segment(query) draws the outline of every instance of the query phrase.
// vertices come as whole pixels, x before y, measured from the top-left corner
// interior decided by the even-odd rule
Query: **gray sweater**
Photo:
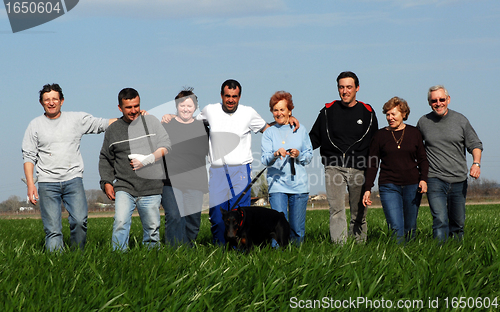
[[[36,171],[39,182],[61,182],[68,181],[74,178],[83,176],[84,166],[83,160],[80,151],[80,145],[81,139],[84,134],[97,133],[103,132],[108,128],[109,119],[96,118],[89,114],[82,112],[61,112],[61,116],[55,119],[49,119],[44,114],[32,120],[27,127],[22,144],[22,150],[24,163],[29,162],[33,163],[36,167]]]
[[[132,169],[128,155],[133,154],[140,154],[147,155],[154,152],[160,147],[164,147],[170,150],[171,146],[169,137],[165,130],[158,120],[152,115],[145,116],[149,134],[147,136],[142,122],[142,118],[138,118],[129,124],[121,118],[109,126],[105,134],[102,148],[100,153],[99,166],[99,171],[101,179],[100,184],[103,191],[106,183],[113,185],[115,192],[120,191],[124,191],[134,196],[142,196],[157,195],[162,193],[163,183],[161,179],[165,178],[162,161],[161,160],[135,171]],[[150,148],[150,139],[154,148]]]
[[[438,116],[433,112],[427,114],[421,117],[417,124],[417,128],[421,131],[429,163],[429,178],[438,178],[449,183],[454,183],[461,182],[467,179],[468,170],[465,151],[471,152],[477,148],[483,150],[482,143],[478,136],[466,117],[455,111],[448,109],[448,113],[443,117]]]

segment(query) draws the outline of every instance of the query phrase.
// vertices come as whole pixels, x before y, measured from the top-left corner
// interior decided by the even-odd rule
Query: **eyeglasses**
[[[429,101],[433,104],[437,103],[438,101],[442,103],[443,103],[448,99],[444,98],[441,98],[437,99],[432,99]]]
[[[49,104],[51,102],[56,103],[56,104],[60,102],[60,99],[56,99],[54,98],[52,99],[47,99],[43,100],[44,104]]]

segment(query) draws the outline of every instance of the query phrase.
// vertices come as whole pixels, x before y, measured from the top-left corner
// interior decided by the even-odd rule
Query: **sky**
[[[355,72],[361,81],[357,99],[373,105],[381,127],[387,124],[381,108],[393,95],[406,99],[411,109],[407,124],[415,125],[420,117],[430,111],[426,98],[429,86],[444,84],[452,97],[449,107],[467,116],[484,144],[481,172],[481,178],[500,181],[499,110],[497,102],[500,98],[500,2],[496,0],[336,0],[301,1],[271,0],[237,1],[193,0],[82,0],[68,13],[45,24],[13,34],[4,7],[0,7],[0,85],[3,120],[0,124],[1,144],[0,203],[13,195],[25,198],[26,188],[20,178],[24,176],[21,143],[28,123],[44,111],[38,100],[38,92],[45,83],[60,83],[65,97],[62,111],[85,111],[97,117],[113,118],[122,116],[117,107],[117,94],[122,88],[133,87],[140,92],[142,109],[150,110],[173,99],[184,86],[193,87],[201,106],[220,101],[220,86],[227,78],[237,79],[242,85],[241,104],[252,106],[268,122],[274,121],[269,110],[269,98],[275,91],[284,90],[292,93],[295,106],[293,114],[308,131],[324,104],[339,98],[335,80],[339,73],[347,70]],[[81,149],[85,164],[84,181],[86,189],[99,189],[98,158],[104,134],[86,135],[82,138]],[[316,150],[315,157],[308,169],[312,194],[324,192],[323,169]],[[261,133],[252,136],[255,171],[259,169]]]

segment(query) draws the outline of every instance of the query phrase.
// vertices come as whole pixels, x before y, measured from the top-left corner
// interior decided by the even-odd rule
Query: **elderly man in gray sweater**
[[[422,134],[429,163],[428,186],[427,195],[433,219],[433,236],[443,243],[450,235],[460,240],[464,236],[465,213],[465,206],[467,187],[467,174],[476,179],[480,176],[481,157],[483,148],[482,143],[466,117],[459,113],[447,108],[450,101],[450,96],[444,86],[438,85],[430,88],[428,92],[428,101],[433,111],[421,117],[416,125]],[[468,171],[465,150],[472,154],[473,160],[472,165]]]

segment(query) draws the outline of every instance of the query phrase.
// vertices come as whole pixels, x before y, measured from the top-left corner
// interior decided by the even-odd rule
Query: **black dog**
[[[257,207],[240,207],[229,212],[221,208],[222,216],[225,226],[224,236],[227,244],[231,247],[241,248],[247,251],[251,250],[254,245],[261,246],[268,244],[270,245],[274,238],[280,247],[288,246],[290,233],[290,227],[283,212],[278,212],[269,208]]]

